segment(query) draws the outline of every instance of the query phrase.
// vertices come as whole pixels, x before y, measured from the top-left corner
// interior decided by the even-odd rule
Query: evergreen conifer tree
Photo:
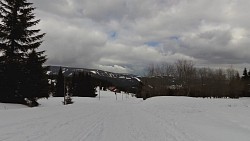
[[[96,92],[96,90],[94,84],[94,80],[88,72],[85,77],[85,89],[86,87],[85,93],[86,91],[85,95],[88,97],[95,97],[98,95],[94,93]]]
[[[57,97],[64,97],[65,90],[64,83],[64,76],[62,72],[62,68],[60,67],[56,81],[56,91],[54,96]]]
[[[84,81],[85,77],[85,74],[83,72],[79,72],[79,73],[74,75],[72,80],[73,86],[73,94],[74,96],[78,96],[82,97],[84,95],[85,89],[85,85],[84,87],[85,83]]]
[[[22,88],[24,97],[29,99],[30,101],[35,102],[36,99],[39,98],[45,97],[49,97],[48,92],[48,79],[46,74],[47,70],[47,67],[43,67],[42,64],[46,61],[46,57],[41,55],[44,53],[42,52],[36,52],[34,49],[28,56],[27,60],[25,64],[26,64],[25,76],[26,76],[22,85]]]
[[[71,86],[70,91],[71,95],[75,96],[79,95],[77,93],[78,85],[77,87],[78,83],[78,78],[76,73],[74,72],[71,80],[72,82],[71,81]]]
[[[22,101],[25,97],[24,90],[23,84],[25,83],[26,72],[28,69],[26,65],[25,65],[28,59],[31,52],[36,50],[42,43],[42,38],[44,37],[45,33],[40,34],[40,29],[33,29],[32,27],[39,23],[40,20],[36,20],[33,12],[34,8],[32,3],[27,2],[27,0],[0,0],[0,20],[1,18],[0,27],[0,71],[2,78],[0,84],[1,91],[0,98],[1,101],[14,102],[18,102]],[[39,56],[42,57],[43,52],[38,52]]]
[[[90,74],[83,72],[79,72],[78,75],[74,74],[72,79],[73,89],[73,94],[74,96],[87,97],[96,97],[97,95],[95,93],[96,90],[94,85],[93,80]]]
[[[250,69],[247,74],[248,81],[250,78]]]
[[[247,80],[248,76],[248,73],[246,68],[244,68],[243,74],[243,78],[242,76],[243,80]]]

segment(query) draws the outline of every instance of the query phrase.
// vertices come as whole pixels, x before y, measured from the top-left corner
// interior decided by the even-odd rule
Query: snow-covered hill
[[[142,81],[136,75],[130,74],[117,73],[100,70],[94,69],[79,68],[67,67],[62,67],[62,71],[65,77],[71,77],[74,73],[81,72],[86,72],[91,74],[92,76],[93,77],[103,81],[108,82],[112,85],[116,87],[121,88],[128,91],[136,91],[137,87],[138,89],[139,83]],[[59,66],[49,66],[49,70],[47,72],[48,75],[52,76],[57,74],[60,68]]]
[[[52,98],[39,100],[40,106],[35,108],[31,108],[15,105],[15,108],[9,109],[10,105],[5,105],[5,108],[1,107],[5,104],[0,103],[0,141],[237,141],[249,141],[250,137],[250,98],[232,99],[207,99],[183,97],[155,97],[145,101],[123,94],[117,94],[117,101],[115,93],[101,91],[101,99],[99,100],[98,96],[95,98],[81,98],[73,97],[74,104],[65,106],[61,104],[62,98]]]

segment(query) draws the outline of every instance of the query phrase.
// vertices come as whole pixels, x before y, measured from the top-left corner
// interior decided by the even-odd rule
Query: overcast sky
[[[41,48],[45,50],[48,57],[47,65],[58,65],[101,69],[111,71],[141,74],[144,68],[150,64],[154,63],[167,62],[172,63],[179,59],[184,59],[193,60],[197,66],[224,67],[228,67],[232,65],[236,68],[250,68],[250,8],[250,0],[30,0],[37,9],[35,11],[37,18],[42,20],[38,26],[43,32],[47,33]]]

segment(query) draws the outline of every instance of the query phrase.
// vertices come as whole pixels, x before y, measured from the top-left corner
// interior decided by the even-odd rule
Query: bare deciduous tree
[[[189,95],[191,90],[191,87],[193,83],[193,82],[197,81],[195,79],[196,74],[196,70],[194,66],[194,62],[190,60],[177,60],[177,62],[175,64],[177,74],[177,78],[186,90],[187,95]]]

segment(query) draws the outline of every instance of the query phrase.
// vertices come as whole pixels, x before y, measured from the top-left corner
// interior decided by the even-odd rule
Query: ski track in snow
[[[211,141],[209,140],[218,141],[224,140],[233,141],[236,139],[242,141],[248,141],[250,137],[250,124],[249,120],[250,112],[249,107],[250,103],[250,99],[240,100],[221,100],[201,99],[178,97],[162,97],[149,99],[145,101],[123,95],[122,101],[122,95],[118,94],[118,99],[116,102],[114,93],[108,92],[102,92],[100,101],[96,98],[73,98],[74,104],[65,106],[61,105],[61,99],[53,98],[46,100],[40,100],[41,106],[36,108],[26,108],[22,107],[18,109],[0,110],[0,141]]]

